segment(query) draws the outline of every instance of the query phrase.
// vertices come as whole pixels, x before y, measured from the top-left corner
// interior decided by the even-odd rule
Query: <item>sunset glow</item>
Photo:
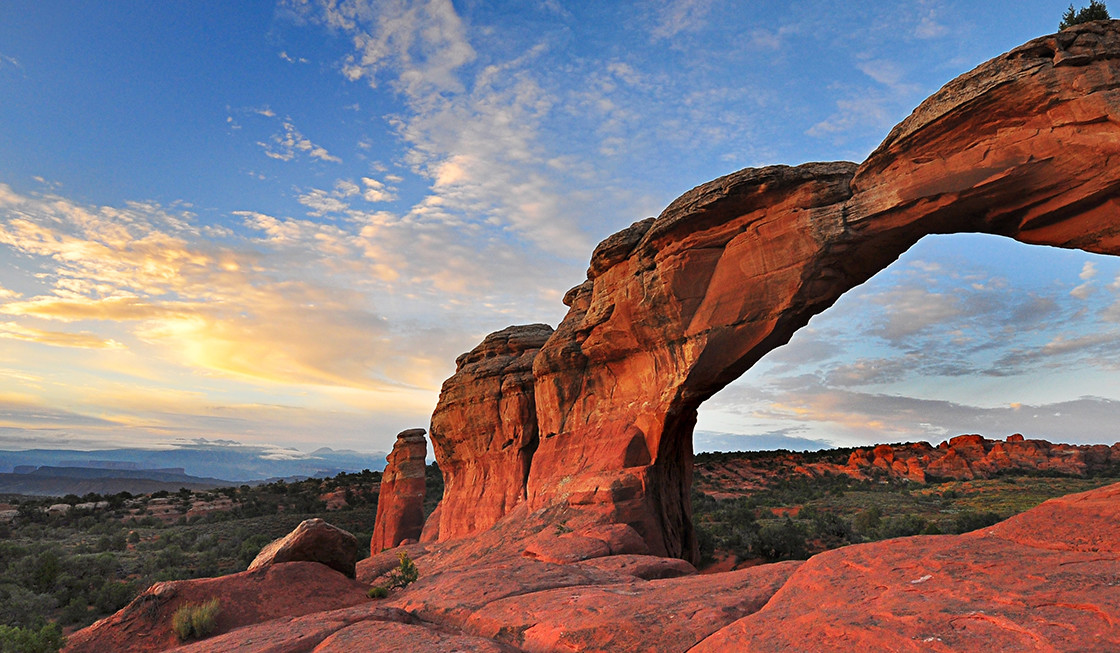
[[[0,448],[154,446],[201,438],[287,446],[387,450],[400,429],[426,426],[442,383],[454,370],[455,357],[507,325],[562,320],[564,291],[581,282],[595,243],[662,208],[688,188],[744,167],[821,160],[862,160],[919,102],[951,78],[1030,38],[1054,31],[1066,3],[1037,0],[1006,6],[933,0],[910,3],[732,3],[698,0],[582,4],[287,0],[276,3],[6,3],[0,10]],[[874,280],[852,292],[702,408],[696,447],[733,449],[738,435],[777,434],[840,445],[942,439],[968,431],[999,438],[1015,432],[1061,442],[1116,442],[1120,420],[1120,260],[978,236],[927,237]]]

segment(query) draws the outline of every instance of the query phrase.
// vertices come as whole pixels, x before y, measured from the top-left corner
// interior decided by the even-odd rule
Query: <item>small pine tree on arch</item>
[[[1076,12],[1072,4],[1068,8],[1059,24],[1059,31],[1069,27],[1087,22],[1099,20],[1109,20],[1110,16],[1105,3],[1095,0],[1091,0],[1088,6],[1083,7]]]

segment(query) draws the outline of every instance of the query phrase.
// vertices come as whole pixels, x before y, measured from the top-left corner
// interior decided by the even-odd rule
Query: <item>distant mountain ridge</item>
[[[0,451],[0,493],[47,495],[128,492],[139,493],[178,488],[201,489],[281,479],[333,476],[343,472],[378,471],[385,467],[385,454],[321,448],[309,453],[284,448],[199,441],[161,450],[130,448],[90,451],[41,449],[18,451]]]

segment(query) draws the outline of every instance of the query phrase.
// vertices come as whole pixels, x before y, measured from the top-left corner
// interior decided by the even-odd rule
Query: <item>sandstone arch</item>
[[[518,450],[530,453],[522,501],[528,510],[554,509],[571,524],[608,520],[633,525],[655,553],[696,559],[688,496],[691,479],[691,436],[698,406],[851,288],[870,278],[926,234],[982,231],[1023,241],[1120,255],[1120,22],[1092,23],[1029,42],[952,81],[918,107],[862,165],[844,162],[748,169],[697,187],[672,203],[659,217],[638,222],[601,243],[592,257],[587,280],[565,297],[570,312],[532,360],[536,422],[515,428],[538,436]],[[431,432],[441,466],[467,453],[456,436],[438,428],[439,408]],[[508,484],[500,484],[506,507],[473,524],[476,529],[491,524],[510,511]],[[469,534],[461,530],[442,530],[439,540]],[[496,461],[489,472],[500,477]]]

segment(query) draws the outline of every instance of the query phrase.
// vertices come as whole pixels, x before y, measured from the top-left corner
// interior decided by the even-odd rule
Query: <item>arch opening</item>
[[[1004,237],[981,234],[929,235],[864,284],[853,289],[795,333],[788,344],[771,351],[743,375],[701,405],[693,438],[696,452],[786,448],[795,450],[909,441],[938,442],[963,433],[980,433],[993,437],[1017,432],[1055,442],[1100,443],[1117,436],[1107,425],[1120,422],[1120,258],[1081,251],[1028,245]]]

